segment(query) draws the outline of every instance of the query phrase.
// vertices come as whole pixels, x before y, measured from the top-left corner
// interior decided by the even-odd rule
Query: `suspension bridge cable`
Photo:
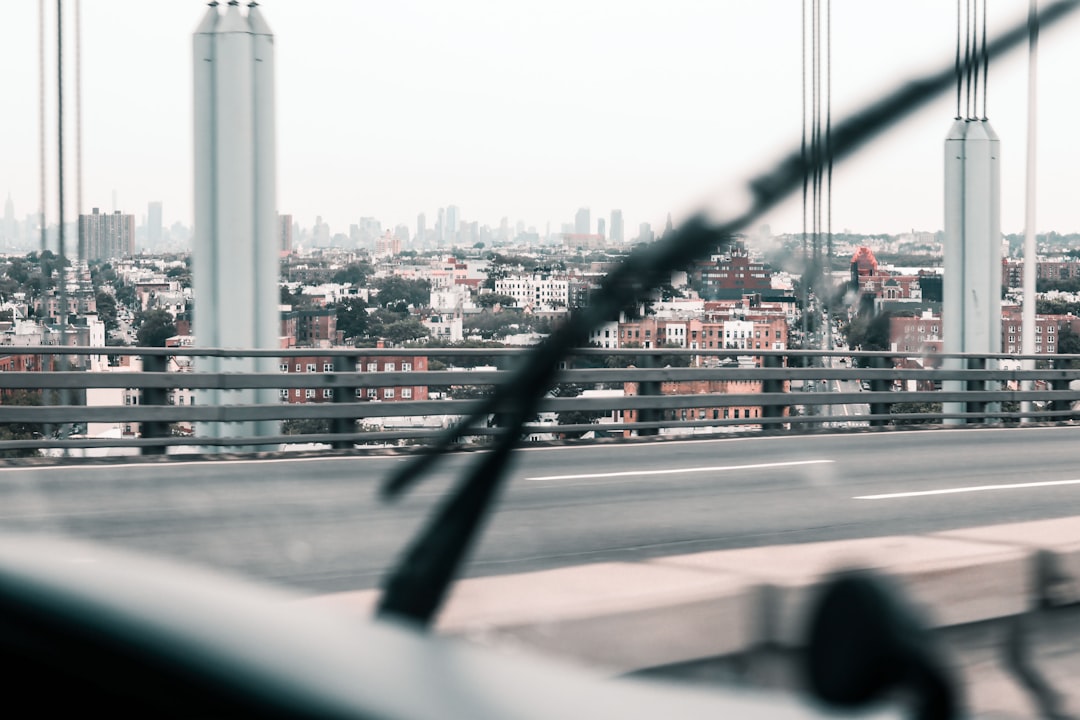
[[[978,59],[979,54],[978,43],[978,20],[979,0],[974,0],[973,5],[973,15],[970,22],[973,41],[972,42],[973,89],[972,90],[972,109],[971,116],[973,119],[978,117],[978,101],[979,79],[980,69]]]
[[[825,141],[827,168],[827,217],[826,221],[827,243],[827,261],[830,272],[832,268],[833,252],[832,219],[832,188],[833,160],[831,130],[831,82],[832,78],[831,69],[831,0],[827,0],[826,33],[827,52],[826,57],[826,71],[827,75],[825,108],[826,106],[826,122]],[[831,334],[830,325],[827,324],[826,332]]]
[[[46,178],[46,152],[45,89],[46,85],[45,74],[46,70],[45,51],[45,0],[39,0],[39,116],[39,163],[40,185],[40,251],[44,252],[47,246],[47,235],[46,212],[47,199]]]
[[[965,118],[970,120],[971,116],[971,35],[970,30],[971,20],[971,10],[972,0],[967,0],[966,4],[965,23],[965,54],[964,52],[966,101],[965,108]]]
[[[956,120],[961,120],[961,102],[962,78],[960,58],[961,38],[961,0],[957,0],[956,5],[957,30],[955,67],[956,83]]]
[[[82,126],[81,83],[81,0],[75,0],[75,94],[76,116],[76,223],[76,260],[85,260],[81,235],[78,231],[83,199],[82,194],[83,177],[82,160]]]
[[[984,88],[983,97],[983,108],[982,119],[987,121],[987,101],[988,79],[989,56],[987,50],[987,5],[986,0],[984,0],[983,22],[982,35],[982,50],[984,70],[983,75]]]
[[[64,89],[63,64],[63,0],[57,0],[57,118],[58,196],[58,259],[59,269],[58,273],[60,316],[60,333],[62,346],[66,347],[69,341],[68,334],[68,315],[66,265],[67,261],[65,244],[64,167],[64,121],[63,117]],[[64,388],[60,393],[60,404],[66,406],[69,402],[68,390]],[[69,357],[61,355],[61,370],[68,370]],[[67,435],[68,425],[60,425],[59,431],[62,438]],[[68,455],[66,446],[63,454]]]
[[[805,168],[809,168],[807,148],[807,74],[806,70],[807,42],[807,14],[806,10],[807,0],[802,1],[802,13],[801,38],[802,42],[801,61],[802,85],[802,111],[801,122],[802,126],[800,152],[803,170],[802,177],[802,234],[803,270],[805,275],[807,268],[808,255],[807,234],[807,225],[808,173]],[[804,343],[808,336],[808,321],[806,311],[808,300],[808,290],[805,276],[801,281],[803,313],[802,322]]]

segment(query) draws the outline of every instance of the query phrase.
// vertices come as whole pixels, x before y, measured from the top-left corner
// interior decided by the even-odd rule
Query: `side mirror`
[[[959,717],[959,699],[956,686],[930,636],[900,592],[883,577],[867,572],[841,572],[829,581],[812,611],[805,659],[807,685],[814,696],[827,703],[845,709],[861,708],[897,692],[906,692],[913,700],[913,717],[923,720],[943,720]]]

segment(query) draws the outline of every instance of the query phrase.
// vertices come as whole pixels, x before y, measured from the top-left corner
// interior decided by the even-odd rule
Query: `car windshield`
[[[88,540],[203,566],[286,588],[316,609],[417,618],[446,634],[551,653],[603,670],[795,691],[795,680],[766,680],[767,652],[794,653],[804,645],[810,599],[837,568],[872,567],[892,577],[947,646],[976,711],[1014,710],[973,667],[986,644],[976,628],[1003,627],[1038,606],[1067,605],[1075,494],[1075,385],[1080,379],[1080,237],[1072,192],[1080,150],[1073,127],[1076,16],[1070,3],[1045,3],[1042,45],[1029,46],[1028,3],[743,2],[354,3],[74,3],[10,3],[0,10],[0,53],[8,102],[0,116],[5,204],[0,237],[0,530]]]

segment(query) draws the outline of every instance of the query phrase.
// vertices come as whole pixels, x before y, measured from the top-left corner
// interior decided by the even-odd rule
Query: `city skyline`
[[[573,221],[576,208],[591,207],[596,220],[622,208],[626,226],[661,228],[669,211],[677,222],[725,187],[733,187],[798,143],[800,117],[800,4],[788,1],[723,4],[684,2],[659,10],[631,3],[547,4],[542,8],[506,8],[494,3],[466,3],[447,8],[418,1],[381,9],[328,0],[314,8],[268,0],[262,8],[278,39],[279,210],[309,228],[320,215],[336,234],[365,216],[414,229],[417,213],[425,213],[430,228],[439,208],[459,207],[461,219],[496,227],[504,216],[539,230]],[[140,218],[151,201],[163,202],[165,226],[192,221],[190,40],[202,5],[120,2],[83,5],[84,188],[82,212],[117,205]],[[942,148],[953,111],[952,98],[943,97],[836,172],[832,230],[892,234],[942,228]],[[911,2],[882,25],[883,3],[833,2],[833,115],[835,119],[898,81],[951,60],[955,39],[955,9],[947,2]],[[1080,182],[1080,146],[1069,125],[1077,100],[1069,97],[1067,69],[1076,66],[1080,51],[1066,41],[1079,25],[1075,17],[1045,36],[1040,51],[1039,231],[1080,231],[1071,197]],[[0,193],[11,192],[19,220],[38,209],[36,4],[7,3],[0,33],[2,60],[30,70],[11,77],[7,93],[14,111],[0,120],[6,160]],[[1003,141],[1003,232],[1021,232],[1026,62],[1021,52],[990,66],[989,118]],[[49,223],[55,223],[54,49],[49,46]],[[778,233],[801,231],[801,206],[795,199],[763,218]],[[1027,3],[1011,1],[990,7],[990,31],[1023,17]],[[69,160],[67,221],[75,220],[74,163]],[[73,67],[65,65],[70,97]]]

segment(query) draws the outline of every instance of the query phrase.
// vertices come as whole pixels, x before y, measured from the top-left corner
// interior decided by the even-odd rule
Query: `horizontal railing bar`
[[[87,346],[40,346],[0,345],[0,355],[96,355],[135,356],[144,355],[185,357],[260,358],[363,356],[382,357],[402,356],[413,357],[440,357],[525,356],[534,346],[478,348],[411,347],[391,348],[365,348],[361,347],[253,349],[179,347]],[[603,348],[587,347],[570,349],[567,354],[577,356],[641,356],[650,355],[735,357],[780,356],[814,359],[826,357],[897,358],[916,358],[927,360],[946,358],[1011,360],[1080,360],[1080,354],[1039,354],[1027,355],[1011,353],[918,353],[895,351],[818,350],[655,347],[651,348]]]
[[[0,372],[0,389],[164,388],[183,389],[248,389],[263,388],[280,389],[305,388],[492,385],[505,381],[513,374],[505,371],[453,371],[377,372],[309,372],[243,373],[163,372],[107,373],[67,371],[49,372]],[[994,370],[782,368],[719,368],[606,368],[565,370],[558,375],[557,382],[588,384],[592,383],[713,380],[747,382],[770,380],[817,380],[866,381],[878,379],[928,381],[1080,381],[1080,369]]]
[[[282,403],[267,405],[211,405],[0,406],[0,422],[43,423],[103,422],[107,423],[172,422],[238,422],[256,420],[464,415],[475,407],[476,400],[419,400],[391,402],[371,401],[347,403]],[[640,395],[601,397],[544,398],[537,409],[541,412],[555,412],[569,410],[593,411],[753,406],[769,407],[803,405],[823,406],[836,405],[861,405],[870,403],[1068,401],[1080,400],[1080,390],[981,390],[977,391],[912,391],[804,392],[659,395]]]

